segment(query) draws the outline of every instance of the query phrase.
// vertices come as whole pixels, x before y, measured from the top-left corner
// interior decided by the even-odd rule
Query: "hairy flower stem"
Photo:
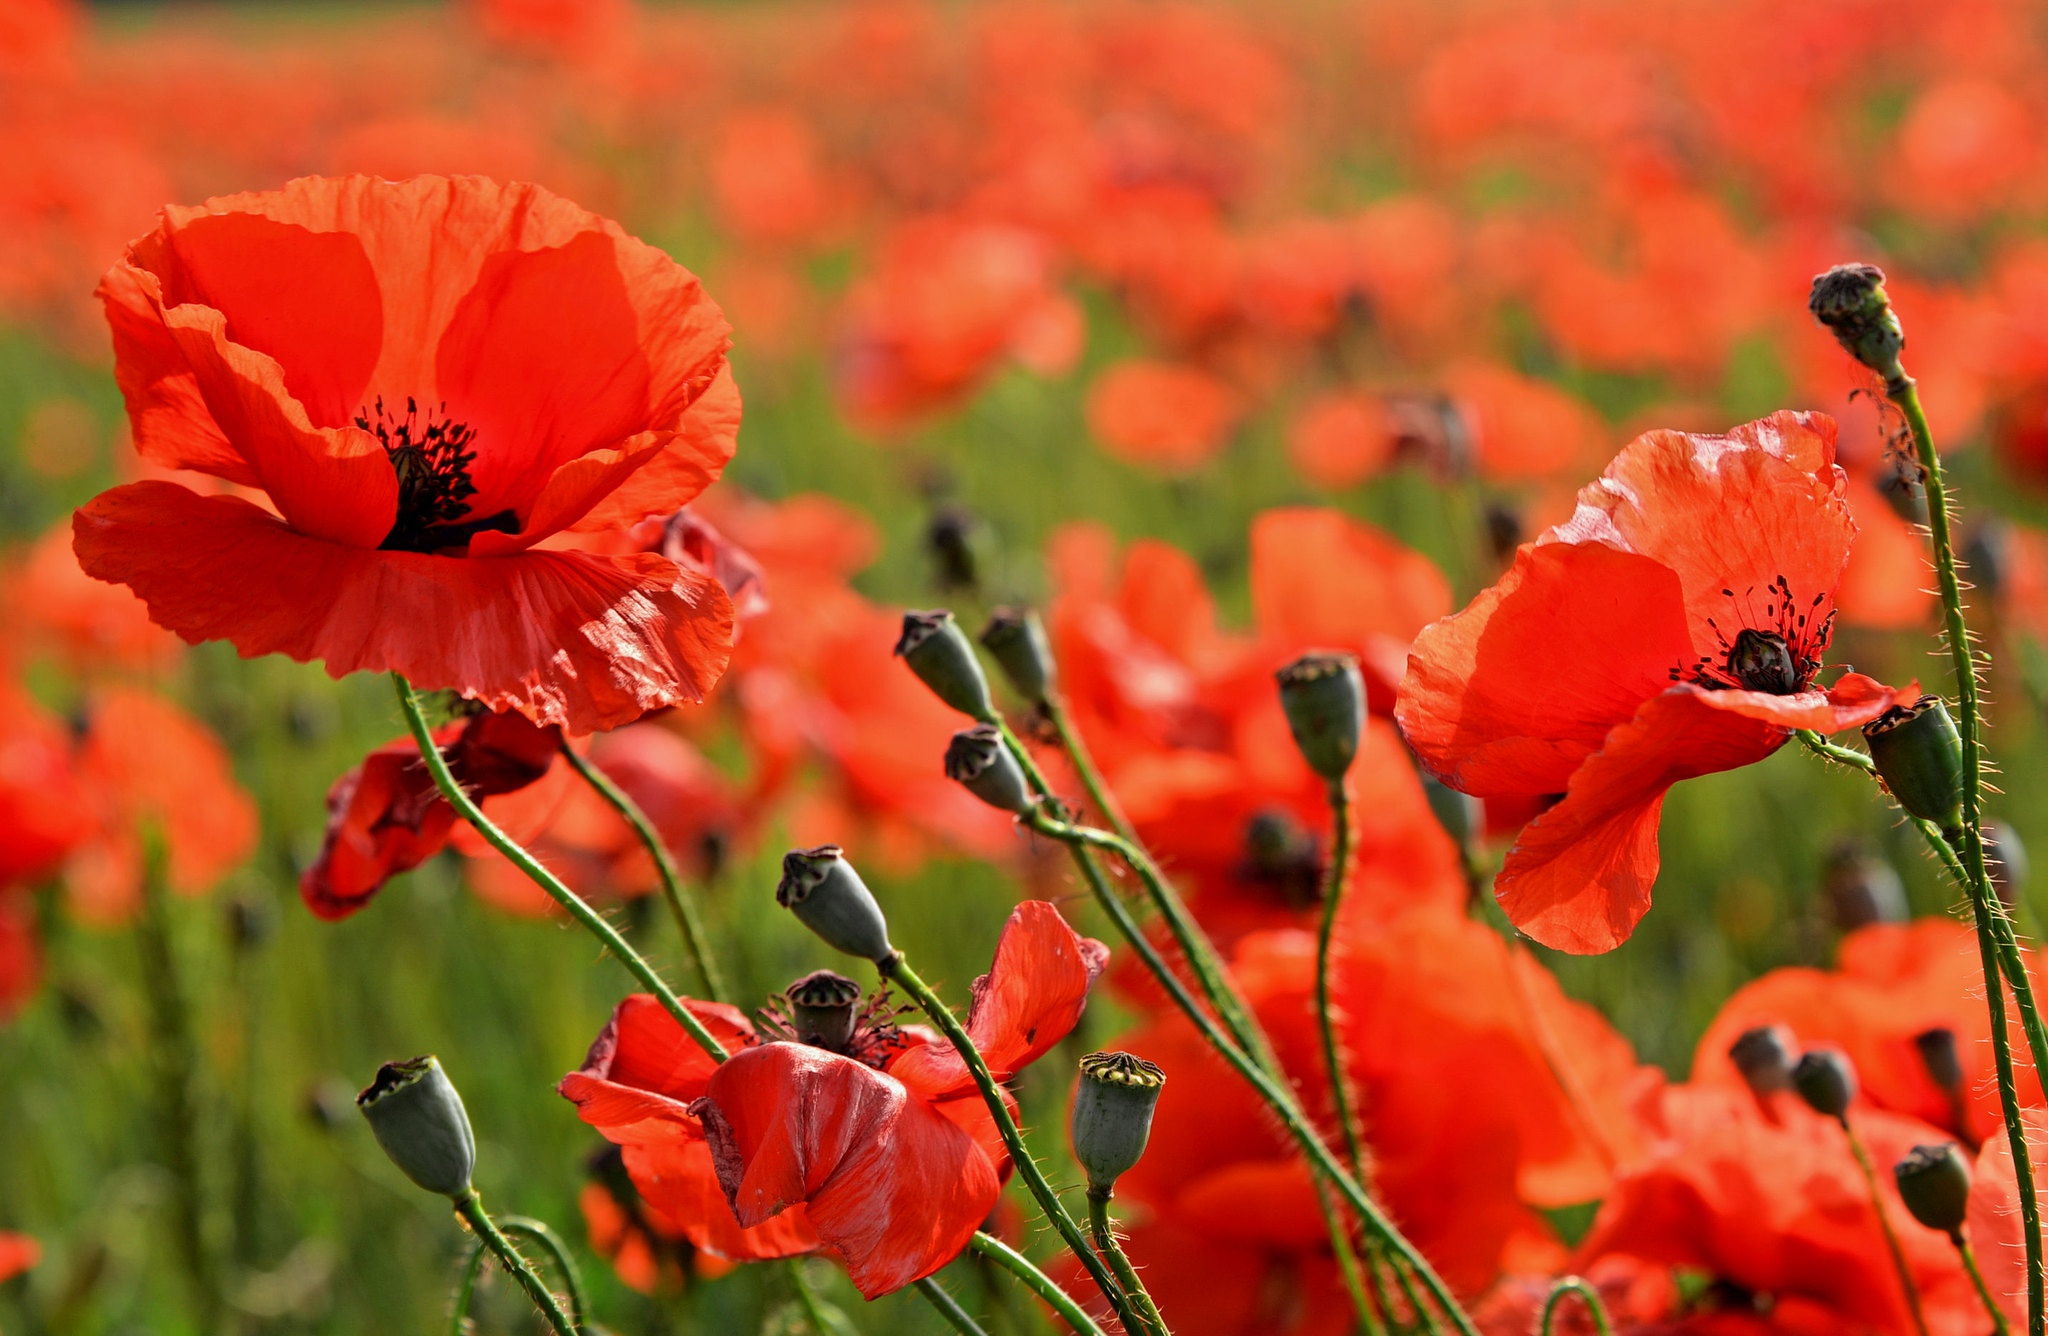
[[[455,1202],[456,1211],[497,1259],[502,1267],[515,1278],[558,1336],[576,1336],[583,1330],[581,1298],[572,1299],[577,1315],[573,1320],[544,1280],[493,1221],[483,1207],[478,1193],[473,1188]],[[557,1253],[558,1261],[566,1262],[565,1254]]]
[[[1352,1102],[1331,995],[1331,953],[1334,931],[1352,870],[1351,812],[1346,780],[1340,777],[1329,784],[1329,802],[1333,824],[1333,842],[1317,937],[1315,985],[1315,1005],[1326,1072],[1330,1084],[1332,1108],[1342,1136],[1353,1173],[1362,1184],[1366,1177],[1363,1143]]]
[[[563,1276],[568,1293],[570,1318],[578,1331],[583,1329],[588,1310],[580,1274],[560,1236],[542,1221],[522,1216],[511,1216],[495,1222],[505,1235],[526,1235],[548,1253]],[[468,1329],[468,1315],[474,1291],[485,1257],[492,1253],[488,1243],[480,1237],[472,1250],[456,1295],[451,1318],[450,1336],[464,1336]]]
[[[1993,1323],[1994,1336],[2011,1336],[2011,1329],[2003,1310],[1991,1291],[1980,1269],[1974,1248],[1959,1228],[1950,1235],[1960,1259]]]
[[[1929,1336],[1920,1294],[1885,1205],[1876,1170],[1865,1145],[1843,1113],[1838,1120],[1867,1185],[1872,1209],[1876,1213],[1889,1255],[1903,1291],[1917,1336]]]
[[[1559,1280],[1549,1293],[1542,1310],[1538,1330],[1540,1336],[1552,1336],[1553,1326],[1558,1308],[1566,1295],[1575,1295],[1582,1299],[1587,1309],[1597,1336],[1612,1336],[1612,1326],[1604,1305],[1596,1289],[1580,1276],[1567,1276]]]
[[[961,1336],[988,1336],[980,1324],[933,1278],[927,1277],[915,1282],[915,1286]]]
[[[703,984],[705,998],[715,1001],[727,1001],[726,992],[708,945],[708,935],[692,897],[683,885],[683,879],[665,842],[635,800],[586,757],[575,751],[564,739],[561,750],[571,767],[627,822],[654,861],[666,901]]]
[[[1087,796],[1109,828],[1133,844],[1139,843],[1138,838],[1106,784],[1079,732],[1073,727],[1062,697],[1056,692],[1048,692],[1043,702],[1043,710],[1061,746],[1080,779]]]
[[[1108,1188],[1098,1190],[1092,1187],[1087,1194],[1092,1235],[1098,1252],[1105,1257],[1139,1314],[1145,1330],[1157,1336],[1170,1336],[1169,1330],[1116,1236],[1108,1210],[1112,1194]]]
[[[1000,1089],[970,1036],[946,1004],[914,970],[900,950],[893,956],[876,964],[882,977],[899,985],[916,1002],[962,1058],[982,1096],[1017,1171],[1045,1215],[1111,1303],[1128,1332],[1143,1331],[1139,1313],[1103,1260],[1097,1256],[1024,1142],[1020,1130]]]
[[[969,1242],[970,1249],[1007,1270],[1056,1312],[1080,1336],[1106,1336],[1101,1328],[1067,1292],[1020,1253],[987,1232],[977,1232]]]

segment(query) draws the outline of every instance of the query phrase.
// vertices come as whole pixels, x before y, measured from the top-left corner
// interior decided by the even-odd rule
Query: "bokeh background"
[[[1212,597],[1219,627],[1251,626],[1249,531],[1276,506],[1330,507],[1423,553],[1460,605],[1634,433],[1656,425],[1714,431],[1783,406],[1834,412],[1862,526],[1832,660],[1897,680],[1941,673],[1890,423],[1803,307],[1810,276],[1846,258],[1885,264],[1938,435],[1953,452],[1984,633],[1998,661],[1991,718],[2008,852],[2048,839],[2038,801],[2048,550],[2030,528],[2048,515],[2048,8],[2018,0],[1328,0],[634,5],[625,0],[479,0],[472,4],[0,4],[0,653],[18,720],[40,710],[135,785],[84,862],[0,896],[8,996],[0,1029],[0,1225],[41,1239],[43,1264],[0,1288],[0,1331],[188,1333],[182,1143],[197,1152],[197,1227],[244,1333],[437,1330],[462,1245],[452,1221],[382,1160],[350,1101],[383,1059],[438,1052],[470,1102],[487,1201],[555,1222],[583,1253],[597,1306],[621,1332],[750,1331],[787,1319],[781,1281],[745,1271],[657,1301],[632,1292],[589,1253],[581,1202],[597,1139],[553,1093],[624,989],[624,975],[485,865],[453,852],[395,883],[357,917],[321,923],[298,903],[296,876],[318,848],[328,784],[401,728],[386,683],[162,641],[66,563],[69,510],[136,470],[92,285],[157,208],[319,173],[471,172],[536,181],[622,223],[698,272],[733,321],[746,424],[709,513],[763,561],[773,654],[666,732],[687,744],[704,798],[678,821],[728,973],[755,1000],[828,960],[772,903],[775,861],[788,843],[837,839],[861,858],[903,945],[961,1000],[1021,887],[1067,896],[1056,861],[964,805],[937,774],[946,731],[887,655],[895,608],[1056,600],[1062,571],[1175,548]],[[1774,965],[1827,962],[1843,920],[1828,861],[1845,842],[1897,868],[1905,909],[1942,913],[1948,894],[1864,784],[1791,754],[1679,788],[1667,806],[1657,910],[1618,952],[1545,962],[1674,1076],[1727,993]],[[209,829],[210,850],[153,920],[133,896],[135,815]],[[678,944],[636,877],[586,861],[590,884],[666,960]],[[1023,1078],[1024,1108],[1056,1150],[1068,1067],[1052,1059]],[[914,1297],[867,1308],[825,1267],[818,1279],[870,1331],[932,1328]],[[174,1134],[165,1090],[189,1073],[194,1137]],[[523,1331],[519,1304],[494,1291],[479,1329]],[[1090,1010],[1074,1053],[1118,1028],[1110,1001]],[[167,987],[186,1014],[189,1052],[164,1037]],[[215,740],[174,740],[164,701]],[[1013,1298],[989,1304],[1020,1332],[1037,1320]]]

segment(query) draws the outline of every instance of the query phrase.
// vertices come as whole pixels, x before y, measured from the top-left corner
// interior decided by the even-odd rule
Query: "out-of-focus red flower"
[[[1383,404],[1371,395],[1350,391],[1335,391],[1315,397],[1297,413],[1288,430],[1289,458],[1304,477],[1324,488],[1351,487],[1377,474],[1393,458],[1396,441],[1393,425]]]
[[[0,888],[0,1024],[10,1020],[36,991],[42,975],[41,953],[36,930],[34,906],[26,895]],[[6,1275],[5,1262],[0,1262],[0,1279]],[[0,1234],[0,1247],[4,1247],[5,1236]]]
[[[733,112],[718,126],[711,152],[710,171],[712,198],[723,226],[742,242],[761,246],[800,245],[812,239],[828,221],[833,203],[822,160],[823,150],[809,121],[793,107],[773,106]]]
[[[605,47],[622,35],[636,14],[634,0],[463,0],[490,38],[537,54],[583,56]]]
[[[1967,221],[2006,201],[2015,185],[2035,174],[2039,151],[2033,113],[2025,101],[1994,81],[1967,74],[1936,81],[1916,95],[1897,131],[1895,190],[1899,199],[1918,214],[1945,221]]]
[[[73,550],[70,525],[61,525],[45,534],[29,551],[26,561],[5,580],[3,604],[28,651],[55,653],[73,673],[88,674],[114,667],[149,672],[174,663],[183,648],[176,637],[151,622],[146,605],[127,589],[90,578],[83,571]]]
[[[1681,779],[1752,764],[1777,750],[1797,727],[1832,731],[1869,722],[1904,696],[1853,672],[1825,691],[1814,685],[1831,634],[1833,597],[1855,532],[1834,454],[1835,424],[1825,416],[1781,413],[1716,437],[1654,431],[1631,443],[1581,496],[1574,517],[1521,548],[1509,573],[1462,612],[1431,627],[1417,640],[1395,715],[1423,763],[1451,786],[1479,796],[1560,795],[1559,801],[1527,826],[1507,858],[1496,892],[1515,926],[1546,945],[1577,952],[1605,951],[1625,940],[1648,907],[1658,865],[1657,828],[1664,792]]]
[[[333,921],[363,908],[390,877],[421,864],[445,847],[457,823],[455,811],[442,796],[410,737],[385,744],[336,781],[328,793],[328,825],[320,855],[299,879],[302,899],[316,915]],[[575,777],[559,762],[562,734],[556,726],[538,727],[519,714],[482,712],[440,728],[433,734],[455,778],[515,840],[530,840],[543,827]]]
[[[0,68],[15,78],[47,73],[52,64],[63,64],[81,27],[83,6],[73,0],[10,0],[0,7]]]
[[[1616,1253],[1599,1259],[1584,1269],[1582,1277],[1598,1291],[1613,1329],[1624,1334],[1646,1330],[1672,1331],[1666,1324],[1680,1306],[1680,1291],[1667,1268]],[[1472,1308],[1471,1317],[1483,1336],[1527,1336],[1539,1327],[1541,1314],[1558,1280],[1547,1275],[1507,1276]],[[1556,1310],[1552,1330],[1570,1336],[1595,1336],[1596,1328],[1581,1299],[1567,1297]]]
[[[1593,461],[1607,444],[1607,433],[1598,415],[1585,403],[1559,387],[1489,362],[1471,361],[1453,368],[1446,376],[1446,385],[1470,433],[1471,466],[1486,477],[1505,480],[1544,479]]]
[[[0,1282],[9,1279],[35,1266],[41,1257],[41,1249],[36,1240],[24,1234],[0,1231]]]
[[[1212,459],[1227,443],[1239,413],[1236,392],[1208,373],[1193,367],[1162,362],[1140,360],[1122,362],[1104,372],[1090,389],[1085,410],[1091,434],[1112,454],[1127,461],[1177,472],[1192,470]]]
[[[624,1148],[627,1168],[646,1202],[702,1249],[735,1259],[788,1256],[830,1247],[844,1260],[857,1287],[869,1298],[898,1289],[950,1262],[995,1207],[1008,1155],[959,1055],[929,1032],[890,1025],[888,1009],[870,1006],[845,1053],[759,1033],[733,1007],[688,1003],[733,1055],[714,1064],[650,997],[638,994],[622,1003],[583,1066],[558,1086],[585,1120]],[[991,971],[975,984],[966,1028],[1000,1082],[1057,1044],[1078,1021],[1091,984],[1107,959],[1107,947],[1074,934],[1051,904],[1029,900],[1015,909],[999,940]]]
[[[739,403],[725,360],[726,323],[690,273],[609,223],[537,188],[429,176],[402,183],[358,177],[301,179],[281,190],[172,209],[101,283],[138,450],[150,461],[261,489],[277,514],[236,496],[198,494],[171,482],[143,481],[105,492],[75,516],[76,547],[87,574],[136,589],[156,620],[189,640],[230,639],[244,655],[282,653],[341,674],[362,669],[400,671],[422,688],[447,690],[584,732],[618,725],[653,707],[700,698],[722,671],[731,640],[731,610],[715,581],[653,554],[613,557],[535,547],[563,530],[604,530],[677,509],[716,478],[734,449]]]
[[[1795,966],[1773,971],[1739,989],[1726,1002],[1695,1050],[1693,1078],[1696,1083],[1744,1088],[1744,1081],[1726,1052],[1740,1034],[1758,1026],[1783,1025],[1802,1044],[1835,1047],[1851,1059],[1858,1074],[1860,1099],[1870,1107],[1915,1117],[1976,1145],[1997,1136],[2004,1122],[1994,1075],[1977,940],[1972,927],[1942,917],[1903,923],[1873,923],[1843,938],[1833,972]],[[1914,1043],[1916,1037],[1935,1028],[1951,1032],[1963,1074],[1959,1098],[1938,1087]],[[2014,1018],[2011,1035],[2015,1065],[2023,1073],[2032,1068],[2025,1041]],[[2022,1101],[2039,1103],[2040,1087],[2029,1075],[2018,1083]]]
[[[87,798],[73,759],[70,740],[62,724],[13,683],[0,681],[0,890],[36,881],[56,869],[75,846],[90,836],[94,828]]]

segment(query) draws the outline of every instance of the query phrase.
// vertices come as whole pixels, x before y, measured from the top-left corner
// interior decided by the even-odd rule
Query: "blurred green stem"
[[[1318,930],[1315,981],[1315,1004],[1325,1069],[1330,1084],[1332,1111],[1343,1138],[1353,1173],[1362,1183],[1365,1176],[1363,1143],[1352,1102],[1331,994],[1331,954],[1335,927],[1350,878],[1352,858],[1351,815],[1346,778],[1339,778],[1329,783],[1329,803],[1333,825],[1333,842]]]
[[[1885,1205],[1877,1172],[1867,1148],[1844,1114],[1838,1119],[1867,1186],[1872,1209],[1876,1213],[1892,1264],[1904,1294],[1917,1336],[1929,1336],[1920,1293]]]
[[[968,1246],[975,1252],[1008,1270],[1052,1308],[1080,1336],[1106,1336],[1102,1330],[1064,1289],[1020,1253],[987,1232],[976,1232]]]
[[[573,1320],[564,1310],[559,1299],[483,1208],[479,1194],[473,1189],[454,1203],[456,1211],[497,1259],[502,1267],[515,1278],[546,1319],[558,1336],[577,1336],[582,1329],[582,1312],[580,1296],[575,1296],[572,1281],[572,1299],[578,1316]],[[474,1260],[458,1298],[454,1330],[459,1333],[473,1288],[475,1269]],[[541,1241],[552,1249],[560,1245],[548,1230]],[[566,1255],[556,1253],[558,1261],[564,1264],[565,1273],[573,1275],[573,1269],[566,1266]],[[524,1232],[532,1236],[531,1222],[525,1222]]]
[[[950,1294],[930,1276],[915,1282],[916,1287],[961,1336],[987,1336],[982,1327]]]
[[[1596,1289],[1580,1276],[1567,1276],[1559,1280],[1549,1293],[1542,1310],[1538,1330],[1540,1336],[1552,1336],[1557,1311],[1564,1297],[1569,1294],[1579,1296],[1586,1306],[1597,1336],[1612,1336],[1612,1327],[1605,1307]]]
[[[1981,1271],[1973,1248],[1959,1227],[1950,1237],[1964,1268],[1971,1280],[1978,1295],[1993,1323],[1995,1336],[2011,1336],[2010,1325],[2001,1306],[1989,1287]]]
[[[565,737],[561,749],[574,771],[627,821],[655,863],[664,896],[702,982],[706,999],[726,1002],[727,996],[708,943],[708,934],[666,843],[634,799],[591,761],[571,747]]]

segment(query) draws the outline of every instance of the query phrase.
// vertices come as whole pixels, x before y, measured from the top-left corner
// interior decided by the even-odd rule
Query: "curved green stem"
[[[1139,1314],[1144,1330],[1158,1336],[1170,1336],[1166,1324],[1116,1236],[1108,1211],[1111,1193],[1108,1189],[1098,1190],[1091,1188],[1087,1194],[1092,1235],[1097,1250],[1108,1262]]]
[[[546,1222],[523,1216],[508,1216],[497,1222],[502,1232],[509,1236],[520,1235],[532,1239],[547,1253],[564,1279],[569,1301],[569,1310],[572,1321],[579,1330],[586,1324],[588,1308],[580,1272],[561,1237]]]
[[[1073,766],[1089,799],[1110,829],[1133,844],[1140,842],[1106,783],[1090,752],[1066,711],[1064,701],[1057,691],[1047,693],[1042,706],[1063,751]]]
[[[558,1336],[577,1336],[581,1329],[580,1322],[573,1322],[563,1309],[560,1301],[533,1267],[494,1223],[482,1206],[479,1194],[472,1188],[465,1196],[455,1201],[455,1209],[498,1260],[501,1266],[517,1280]]]
[[[1317,936],[1315,987],[1315,1004],[1326,1074],[1330,1084],[1332,1106],[1354,1174],[1363,1182],[1365,1175],[1363,1142],[1351,1099],[1349,1082],[1338,1037],[1330,984],[1331,951],[1335,927],[1351,873],[1351,815],[1346,780],[1340,777],[1329,784],[1329,801],[1333,824],[1333,845]]]
[[[1026,1146],[1003,1093],[969,1035],[947,1005],[914,970],[901,951],[876,965],[883,976],[901,986],[928,1016],[962,1058],[982,1096],[1017,1171],[1044,1214],[1087,1270],[1123,1321],[1127,1332],[1140,1329],[1137,1310],[1102,1260],[1098,1257]]]
[[[915,1282],[915,1286],[941,1315],[963,1336],[988,1336],[980,1324],[941,1286],[930,1276]]]
[[[684,887],[683,879],[665,842],[635,800],[586,757],[575,751],[565,739],[561,749],[572,768],[627,822],[655,862],[665,900],[679,928],[709,1000],[724,1001],[728,998],[708,944],[708,935],[692,897]]]
[[[1568,1276],[1560,1279],[1551,1290],[1542,1309],[1538,1330],[1540,1336],[1551,1336],[1557,1310],[1564,1297],[1569,1294],[1578,1296],[1585,1303],[1597,1336],[1612,1336],[1612,1326],[1603,1302],[1595,1288],[1581,1277]]]
[[[398,699],[419,751],[443,797],[482,837],[560,905],[605,946],[710,1056],[719,1061],[728,1056],[723,1047],[684,1005],[669,986],[608,921],[521,846],[497,827],[456,780],[432,735],[415,693],[402,674],[392,673]]]
[[[455,1295],[448,1336],[466,1336],[468,1316],[476,1285],[486,1257],[490,1250],[480,1237],[473,1246]]]
[[[1890,1258],[1904,1294],[1917,1336],[1929,1336],[1920,1294],[1885,1205],[1875,1167],[1864,1144],[1844,1115],[1839,1119],[1850,1147],[1865,1180],[1873,1210],[1877,1216]]]
[[[977,1232],[970,1241],[971,1250],[1005,1268],[1047,1304],[1080,1336],[1106,1336],[1101,1328],[1064,1289],[1020,1253],[986,1232]]]
[[[2003,1310],[1990,1289],[1980,1269],[1974,1249],[1960,1229],[1951,1234],[1951,1239],[1958,1252],[1960,1259],[1993,1323],[1995,1336],[2011,1336],[2011,1329]]]

